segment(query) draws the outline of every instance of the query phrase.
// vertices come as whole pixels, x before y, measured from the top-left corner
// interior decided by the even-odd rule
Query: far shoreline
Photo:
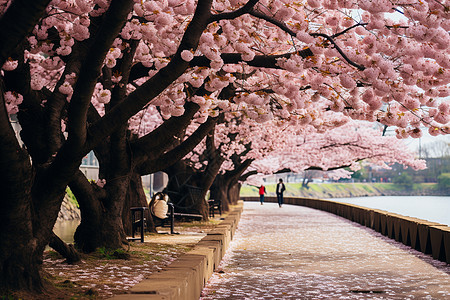
[[[285,183],[286,186],[285,197],[294,197],[317,198],[321,199],[328,198],[342,198],[359,197],[382,196],[450,196],[450,190],[439,190],[437,183],[421,183],[408,187],[392,183],[310,183],[307,188],[302,187],[302,183]],[[258,186],[243,185],[240,194],[242,197],[251,196],[258,196]],[[275,183],[266,185],[267,196],[275,196]]]

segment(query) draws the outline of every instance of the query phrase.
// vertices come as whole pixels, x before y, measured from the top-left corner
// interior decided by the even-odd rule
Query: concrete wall
[[[139,283],[130,290],[128,294],[118,295],[111,299],[120,300],[124,299],[136,300],[140,299],[191,300],[199,299],[204,286],[220,263],[235,233],[243,208],[243,204],[241,200],[238,206],[233,206],[231,210],[222,222],[221,222],[202,239],[197,244],[193,249],[179,257],[173,263]]]
[[[284,204],[300,205],[329,212],[340,216],[365,226],[371,228],[380,233],[426,254],[431,254],[433,258],[450,264],[450,227],[445,225],[416,218],[409,217],[381,210],[373,209],[351,204],[346,204],[328,200],[302,198],[284,197]],[[259,197],[242,197],[242,200],[253,201],[259,201]],[[265,202],[277,202],[276,197],[265,197]]]

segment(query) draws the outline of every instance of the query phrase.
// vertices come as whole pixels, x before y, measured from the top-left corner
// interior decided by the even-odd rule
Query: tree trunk
[[[54,233],[53,232],[50,238],[49,245],[52,248],[64,257],[69,264],[75,263],[81,260],[80,254],[78,252],[74,247],[72,244],[67,244],[63,241]]]
[[[211,198],[216,199],[222,201],[222,206],[224,211],[228,211],[230,205],[237,204],[239,199],[239,195],[240,187],[239,180],[246,180],[241,176],[247,169],[253,161],[253,159],[248,159],[243,162],[239,163],[240,159],[235,159],[234,165],[236,169],[229,171],[227,171],[223,174],[218,174],[215,179],[213,184],[211,187]]]
[[[21,183],[22,193],[19,192],[12,197],[7,197],[12,194],[4,194],[4,189],[2,188],[2,198],[0,210],[0,295],[8,291],[21,290],[36,292],[41,292],[43,287],[39,272],[42,261],[43,248],[39,246],[43,243],[38,240],[34,234],[30,208],[31,199],[30,186],[30,181],[25,177]]]
[[[147,199],[144,190],[142,183],[142,179],[139,173],[133,172],[131,175],[130,183],[127,192],[122,215],[122,219],[125,232],[129,235],[131,235],[132,228],[131,219],[131,207],[148,207]],[[147,231],[155,233],[157,232],[151,215],[150,210],[146,210],[144,213],[146,219],[146,223]]]
[[[226,178],[226,176],[225,176],[221,174],[217,175],[210,189],[210,198],[221,202],[223,212],[224,211],[228,211],[231,203],[230,204],[228,193],[230,180]]]
[[[127,244],[126,235],[123,226],[121,214],[119,212],[121,205],[116,205],[113,209],[97,211],[90,213],[82,213],[82,220],[74,235],[75,245],[84,252],[87,253],[95,251],[99,247],[103,247],[111,249],[117,249],[122,247]]]
[[[45,232],[35,227],[33,211],[32,185],[34,176],[30,160],[25,150],[21,148],[17,140],[7,114],[3,95],[2,82],[0,81],[0,185],[0,289],[1,295],[10,290],[25,290],[38,292],[42,290],[42,283],[39,270],[44,248],[36,233],[43,234],[39,237],[45,238]]]
[[[43,252],[50,239],[53,227],[56,221],[59,209],[63,199],[63,192],[58,189],[51,189],[41,185],[38,176],[31,176],[31,170],[26,167],[30,162],[28,158],[20,164],[9,162],[18,168],[8,176],[10,180],[16,178],[18,182],[5,185],[6,181],[4,181],[0,190],[2,196],[0,202],[0,295],[7,291],[17,291],[21,290],[40,293],[44,289],[39,271],[41,267]],[[33,178],[33,188],[30,187]],[[21,174],[20,170],[26,171]]]
[[[69,185],[72,191],[76,197],[80,206],[81,216],[81,222],[74,235],[75,245],[84,252],[88,253],[94,251],[99,247],[104,247],[114,249],[120,248],[125,244],[127,244],[126,237],[122,222],[122,212],[123,204],[128,185],[128,177],[125,176],[109,183],[103,188],[89,182],[80,170]]]
[[[2,253],[0,257],[1,270],[0,275],[0,295],[3,295],[8,292],[21,290],[35,292],[42,292],[43,286],[39,271],[42,261],[42,252],[37,251],[35,239],[28,240],[24,240],[24,232],[13,236],[13,231],[9,231],[11,232],[10,236],[5,235],[1,238],[5,238],[2,242],[6,249]],[[19,226],[15,229],[19,230]],[[16,238],[20,236],[21,239]]]
[[[208,190],[211,184],[208,184],[211,180],[208,172],[197,172],[187,166],[184,162],[180,161],[179,162],[165,170],[169,177],[169,181],[167,186],[164,191],[164,192],[168,194],[172,203],[174,204],[176,212],[185,213],[198,214],[202,215],[203,219],[207,221],[209,213],[207,203],[205,199]]]
[[[304,170],[304,176],[302,182],[302,188],[310,189],[308,185],[311,181],[313,177],[313,171],[306,170],[305,172]]]
[[[229,210],[230,205],[236,205],[239,199],[239,196],[241,184],[230,179],[222,175],[218,175],[210,189],[211,193],[211,199],[220,200],[222,204],[222,208],[225,212]]]
[[[232,205],[236,205],[238,202],[240,198],[240,195],[241,183],[237,182],[239,183],[232,184],[229,188],[228,193],[228,197],[229,201]]]

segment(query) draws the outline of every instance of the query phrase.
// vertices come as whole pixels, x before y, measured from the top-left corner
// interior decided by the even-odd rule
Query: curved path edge
[[[390,238],[409,246],[414,249],[426,254],[430,254],[433,258],[450,264],[450,227],[442,224],[421,219],[401,215],[382,210],[369,208],[352,204],[338,202],[330,200],[308,198],[284,197],[284,203],[287,204],[304,206],[329,212],[337,215],[370,228]],[[259,197],[240,197],[245,201],[259,201]],[[264,201],[271,202],[276,202],[276,197],[266,197]]]
[[[221,261],[234,235],[243,210],[243,201],[239,201],[238,205],[232,206],[226,217],[200,240],[193,249],[180,256],[172,263],[160,271],[151,275],[130,289],[127,294],[117,295],[110,299],[117,300],[127,299],[134,300],[146,299],[149,300],[188,300],[199,299],[203,288]]]

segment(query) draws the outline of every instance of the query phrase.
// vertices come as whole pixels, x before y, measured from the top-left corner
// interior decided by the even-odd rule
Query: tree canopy
[[[39,272],[40,258],[50,238],[66,186],[74,185],[74,191],[83,195],[83,219],[92,221],[82,224],[84,234],[99,225],[105,233],[110,225],[117,234],[101,237],[104,243],[119,245],[124,238],[123,224],[117,221],[125,202],[138,175],[169,167],[186,155],[205,136],[212,147],[211,127],[223,128],[221,118],[228,121],[230,131],[218,131],[225,138],[234,126],[250,125],[237,131],[254,139],[249,155],[259,156],[255,145],[265,128],[255,125],[272,123],[278,127],[265,132],[274,138],[277,132],[288,127],[304,134],[327,131],[357,119],[394,127],[398,138],[420,137],[422,127],[426,127],[431,135],[449,134],[450,109],[449,8],[447,3],[439,1],[335,0],[248,0],[149,1],[117,0],[2,0],[0,6],[0,154],[0,291],[11,289],[42,290]],[[107,178],[105,187],[93,187],[78,170],[82,158],[92,149],[101,155],[101,173]],[[10,124],[16,115],[21,128],[20,142]],[[228,150],[244,149],[242,145],[229,144]],[[89,241],[87,248],[95,247],[96,243]]]

